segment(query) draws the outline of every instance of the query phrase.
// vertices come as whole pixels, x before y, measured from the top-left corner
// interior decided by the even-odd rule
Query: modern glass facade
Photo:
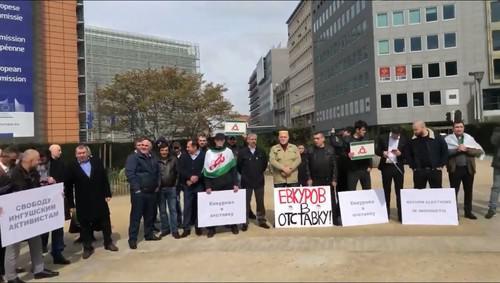
[[[106,133],[102,126],[106,121],[98,122],[100,118],[97,109],[97,103],[94,94],[97,88],[101,88],[111,83],[115,75],[132,70],[167,67],[176,67],[191,73],[199,72],[199,48],[197,44],[161,38],[86,26],[85,31],[86,77],[87,109],[87,126],[89,130],[89,140],[118,140],[125,139],[125,135]]]

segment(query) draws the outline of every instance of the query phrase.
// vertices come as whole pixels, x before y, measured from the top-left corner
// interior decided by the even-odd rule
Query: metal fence
[[[113,196],[129,195],[130,189],[129,190],[129,185],[126,179],[123,169],[119,171],[113,171],[109,173],[109,179],[112,192]]]

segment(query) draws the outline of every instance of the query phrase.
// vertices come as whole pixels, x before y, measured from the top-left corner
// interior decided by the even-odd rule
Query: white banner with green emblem
[[[203,173],[204,176],[210,178],[216,178],[221,176],[229,172],[232,168],[236,166],[236,162],[233,153],[229,148],[225,148],[220,150],[215,149],[211,149],[207,151],[205,158]]]

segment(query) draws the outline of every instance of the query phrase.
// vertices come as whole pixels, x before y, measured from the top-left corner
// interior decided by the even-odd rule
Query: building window
[[[390,73],[391,68],[389,67],[379,67],[379,81],[382,82],[386,82],[391,80],[391,71]]]
[[[446,105],[459,105],[459,89],[448,89],[450,90],[445,90],[445,95]]]
[[[429,96],[429,101],[430,105],[441,105],[441,91],[430,91]]]
[[[409,24],[419,24],[421,21],[421,16],[420,9],[411,9],[413,10],[409,10]]]
[[[417,51],[421,51],[422,50],[421,37],[412,37],[410,41],[411,41],[411,51],[413,52]]]
[[[378,54],[381,55],[388,55],[389,53],[389,41],[387,40],[382,40],[378,41]]]
[[[394,39],[394,53],[401,53],[405,52],[405,43],[404,38],[397,38],[399,39]]]
[[[493,50],[496,51],[500,51],[500,31],[498,30],[494,30],[496,31],[492,31],[492,40]]]
[[[496,80],[500,80],[500,59],[495,59],[493,60],[494,70],[494,79]]]
[[[427,7],[426,10],[426,22],[432,22],[437,21],[437,7]]]
[[[443,20],[448,20],[455,19],[455,5],[453,4],[443,5]]]
[[[420,106],[424,106],[424,93],[422,92],[414,92],[413,95],[413,106],[416,107]]]
[[[491,22],[500,22],[500,2],[496,1],[491,1],[490,4],[491,18]]]
[[[381,95],[381,108],[384,109],[388,109],[392,108],[392,96],[389,94],[383,94],[385,95]]]
[[[439,48],[439,44],[438,35],[428,35],[427,38],[427,50],[432,50],[437,49]]]
[[[406,65],[399,65],[395,66],[395,80],[397,81],[406,80],[407,78],[407,76]]]
[[[407,93],[398,93],[397,96],[397,107],[400,108],[404,108],[408,107]]]
[[[439,63],[432,63],[428,64],[428,74],[429,78],[433,78],[440,77],[440,72]]]
[[[416,65],[412,65],[412,79],[422,79],[423,77],[423,66],[420,64]]]
[[[456,33],[445,33],[444,36],[444,47],[447,48],[451,48],[456,47]]]
[[[377,15],[377,27],[381,28],[382,27],[387,27],[388,25],[388,17],[387,13],[380,13],[378,14]]]
[[[457,65],[457,61],[452,61],[448,62],[445,62],[445,72],[446,76],[456,76],[458,74]]]
[[[393,15],[392,22],[393,26],[399,26],[404,25],[404,15],[403,11],[395,11],[394,13],[393,11]]]

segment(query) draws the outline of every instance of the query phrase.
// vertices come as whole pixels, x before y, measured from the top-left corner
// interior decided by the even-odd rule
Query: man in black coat
[[[257,147],[257,134],[249,134],[246,139],[248,146],[239,150],[237,160],[237,170],[241,175],[241,187],[246,189],[247,214],[247,223],[242,225],[242,231],[246,231],[248,228],[248,218],[250,217],[252,192],[256,193],[255,194],[257,210],[257,219],[259,226],[265,229],[269,229],[270,227],[266,222],[264,200],[264,192],[265,178],[264,173],[268,164],[268,158],[264,151]]]
[[[65,191],[69,206],[72,212],[77,211],[77,217],[81,227],[80,237],[82,238],[83,250],[82,258],[87,259],[94,253],[94,249],[92,245],[93,228],[96,224],[102,227],[105,249],[111,251],[118,251],[118,249],[113,243],[111,236],[111,228],[110,213],[108,203],[111,199],[111,191],[108,178],[107,173],[101,161],[97,158],[91,156],[90,149],[84,145],[78,145],[75,151],[76,155],[76,160],[69,165],[66,172]]]
[[[378,168],[381,172],[383,185],[385,196],[388,215],[390,217],[390,207],[392,182],[394,181],[398,214],[398,220],[401,221],[401,205],[400,192],[403,188],[404,180],[404,157],[403,153],[408,142],[407,138],[403,135],[400,127],[395,125],[388,134],[381,135],[378,140],[375,151],[376,155],[380,156],[381,158]]]
[[[137,248],[137,240],[141,219],[144,218],[144,237],[146,241],[156,241],[162,239],[154,234],[154,221],[156,217],[157,205],[157,201],[156,194],[159,190],[160,180],[160,172],[158,160],[151,152],[152,144],[150,140],[146,138],[141,138],[137,140],[137,149],[127,159],[125,169],[126,176],[130,185],[131,195],[131,207],[129,231],[129,246],[132,250]]]

